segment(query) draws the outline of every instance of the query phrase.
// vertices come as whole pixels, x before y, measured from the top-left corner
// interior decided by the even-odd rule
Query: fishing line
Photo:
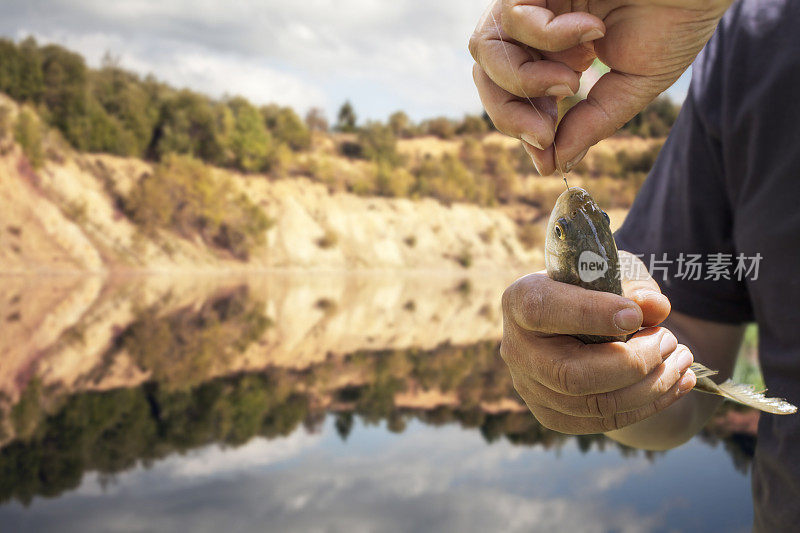
[[[543,116],[525,90],[520,78],[517,72],[514,68],[507,48],[507,44],[502,37],[502,33],[494,15],[493,11],[491,8],[489,12],[496,30],[504,52],[506,56],[510,68],[518,84],[521,91],[531,106],[536,112],[542,122],[545,122]],[[569,188],[566,176],[562,170],[559,167],[558,170],[568,190]],[[554,155],[554,160],[557,161],[558,159],[555,137],[553,141]]]

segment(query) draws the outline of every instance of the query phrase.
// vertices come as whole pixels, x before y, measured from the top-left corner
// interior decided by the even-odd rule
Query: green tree
[[[88,149],[87,140],[90,127],[87,115],[87,69],[83,58],[79,55],[56,45],[48,45],[40,49],[44,84],[42,100],[47,110],[52,124],[62,131],[67,140],[79,149]]]
[[[287,144],[292,150],[297,151],[305,150],[309,148],[311,143],[311,135],[307,126],[291,108],[278,106],[273,104],[261,108],[261,113],[264,119],[266,127],[277,141]]]
[[[214,109],[209,99],[191,91],[183,90],[162,100],[157,124],[150,148],[150,156],[160,159],[171,153],[191,155],[212,163],[222,163],[224,154],[224,147],[220,141]]]
[[[230,147],[233,154],[233,165],[244,171],[258,171],[268,169],[273,140],[265,125],[261,115],[258,110],[243,98],[239,97],[229,101],[228,105],[232,110],[235,121],[234,129],[230,139]]]
[[[411,136],[413,124],[412,124],[410,119],[406,113],[402,111],[397,111],[389,116],[388,123],[390,128],[394,135],[399,138],[405,138]]]
[[[348,99],[340,108],[337,117],[337,122],[336,129],[341,132],[354,132],[356,129],[357,118],[353,106]]]

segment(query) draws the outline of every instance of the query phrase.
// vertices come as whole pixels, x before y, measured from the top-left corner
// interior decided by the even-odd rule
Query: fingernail
[[[692,370],[687,370],[681,378],[678,384],[678,389],[679,393],[684,393],[689,391],[695,386],[696,382],[696,378]]]
[[[574,96],[574,92],[570,88],[570,87],[564,84],[560,84],[551,87],[546,90],[545,94],[549,96],[562,97],[567,97]]]
[[[647,299],[653,298],[656,293],[655,291],[648,289],[639,289],[634,291],[632,295],[633,299],[643,302],[649,300]]]
[[[571,171],[582,159],[588,151],[588,147],[585,149],[572,159],[564,165],[564,171],[567,172]]]
[[[540,170],[533,153],[531,149],[528,144],[523,142],[522,145],[526,152],[530,157],[533,164],[537,172],[540,176],[542,175]]]
[[[541,150],[543,150],[544,149],[540,142],[533,136],[529,134],[525,133],[520,136],[522,140]]]
[[[580,42],[582,43],[592,41],[604,37],[604,33],[600,30],[595,28],[585,33],[581,36]]]
[[[688,349],[683,349],[678,355],[676,363],[681,372],[686,371],[691,365],[693,361],[693,357],[691,353]]]
[[[676,337],[670,332],[665,332],[661,340],[660,345],[660,352],[663,357],[673,352],[677,347],[678,343]]]
[[[531,155],[531,158],[534,166],[537,172],[541,177],[543,174],[535,158]]]
[[[534,154],[529,146],[525,143],[523,143],[523,147],[530,157],[533,164],[537,172],[541,177],[542,173],[534,155]]]
[[[629,332],[637,330],[641,322],[640,314],[634,309],[629,307],[618,311],[614,316],[614,323],[617,328],[623,331]]]
[[[684,348],[679,354],[676,362],[681,372],[686,371],[690,367],[693,362],[693,355],[689,350]]]

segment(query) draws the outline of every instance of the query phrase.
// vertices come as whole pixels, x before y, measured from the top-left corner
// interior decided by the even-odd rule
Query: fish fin
[[[727,380],[718,386],[721,395],[742,404],[767,412],[780,415],[793,414],[797,411],[797,407],[780,398],[769,398],[764,396],[763,392],[756,391],[753,386],[744,384],[737,384],[731,380]]]
[[[690,368],[698,379],[711,376],[718,374],[718,371],[710,369],[699,363],[695,363],[697,362],[691,364]]]

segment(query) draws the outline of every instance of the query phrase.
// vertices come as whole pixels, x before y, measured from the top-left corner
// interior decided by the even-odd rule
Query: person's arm
[[[673,448],[687,441],[701,429],[723,400],[719,397],[694,391],[661,412],[645,420],[622,429],[605,433],[611,438],[621,443],[638,448],[652,450],[663,450]],[[741,344],[745,327],[741,325],[734,325],[708,321],[692,317],[682,313],[672,312],[663,326],[673,332],[681,343],[686,345],[696,355],[697,359],[708,367],[720,371],[715,378],[725,379],[731,376]]]

